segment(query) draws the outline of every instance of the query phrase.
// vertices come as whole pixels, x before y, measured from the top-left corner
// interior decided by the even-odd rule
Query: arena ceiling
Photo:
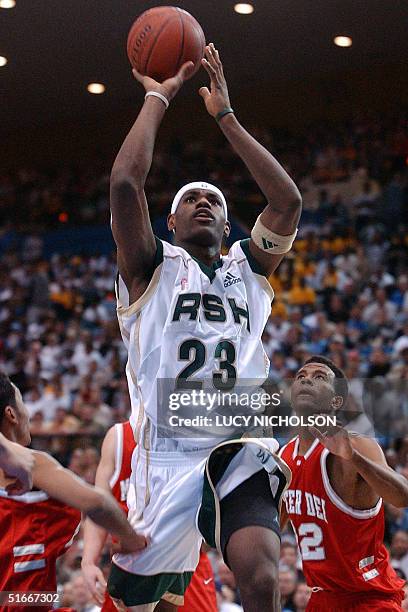
[[[8,57],[8,64],[0,70],[1,109],[0,132],[4,135],[27,125],[54,123],[70,118],[85,118],[95,112],[114,113],[122,105],[137,97],[137,86],[132,79],[125,50],[127,32],[135,17],[147,8],[170,2],[123,0],[16,0],[16,8],[9,10],[0,10],[0,55]],[[406,60],[407,54],[408,6],[405,0],[254,0],[255,12],[250,16],[237,15],[233,10],[234,0],[179,0],[177,5],[191,12],[201,23],[208,41],[214,41],[220,48],[231,90],[250,85],[261,87],[284,81],[306,80],[320,75],[324,77],[350,69],[375,70],[375,65]],[[347,34],[353,37],[353,46],[347,50],[334,46],[331,39],[338,34]],[[86,92],[86,84],[102,80],[108,91],[102,96],[93,96]],[[206,80],[206,74],[200,73],[187,88],[197,87]]]

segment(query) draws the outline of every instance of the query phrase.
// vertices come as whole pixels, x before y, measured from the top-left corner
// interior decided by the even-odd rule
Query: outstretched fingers
[[[222,63],[220,59],[218,50],[215,47],[213,43],[210,43],[209,47],[209,51],[210,55],[213,60],[215,65],[222,71]]]
[[[203,58],[202,60],[202,64],[205,69],[209,75],[212,80],[215,80],[216,78],[216,71],[215,69],[206,58]]]

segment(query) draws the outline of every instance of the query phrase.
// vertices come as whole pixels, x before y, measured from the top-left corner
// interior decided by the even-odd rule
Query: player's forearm
[[[102,551],[106,541],[108,533],[107,530],[95,524],[90,520],[86,518],[84,529],[84,541],[83,550],[82,565],[90,564],[97,565],[100,559]]]
[[[408,507],[408,480],[396,472],[363,456],[360,452],[354,449],[351,461],[356,470],[360,475],[375,492],[387,502],[397,507]]]
[[[219,125],[224,134],[236,152],[244,162],[256,182],[270,204],[276,210],[283,212],[299,211],[301,207],[301,195],[295,183],[271,153],[246,131],[233,114],[227,114],[220,121]]]
[[[118,537],[124,542],[126,538],[134,536],[134,532],[122,510],[113,497],[106,493],[101,491],[101,495],[97,503],[89,507],[86,511],[87,516],[99,526],[107,530]]]
[[[135,185],[143,187],[151,166],[154,148],[157,132],[165,112],[165,107],[162,101],[154,97],[150,96],[144,103],[142,108],[135,122],[123,143],[116,158],[112,168],[111,179],[111,187],[118,185],[125,181],[134,182]]]

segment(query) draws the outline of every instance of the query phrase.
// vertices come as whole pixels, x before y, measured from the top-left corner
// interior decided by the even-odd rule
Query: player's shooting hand
[[[141,74],[134,69],[132,71],[134,76],[143,86],[146,92],[153,91],[160,93],[166,97],[168,101],[172,100],[186,80],[190,77],[193,70],[194,70],[194,63],[190,61],[183,64],[183,65],[174,77],[168,79],[160,83],[152,78]]]
[[[325,432],[321,432],[317,427],[309,426],[309,431],[333,454],[341,457],[346,460],[351,460],[353,456],[353,449],[350,438],[350,435],[348,431],[342,427],[336,425],[329,428],[329,430]]]
[[[9,495],[21,495],[32,489],[32,472],[35,462],[34,455],[32,451],[20,445],[7,440],[5,441],[2,449],[0,465],[6,478],[12,481],[5,486]]]
[[[205,57],[201,62],[210,77],[210,90],[206,87],[200,88],[199,93],[205,102],[206,108],[209,114],[214,117],[223,110],[230,107],[230,103],[228,89],[218,51],[212,42],[205,47]]]
[[[97,604],[101,606],[103,605],[105,593],[107,585],[103,574],[99,567],[93,564],[89,563],[90,564],[82,564],[82,572],[86,583],[91,592],[93,597]]]

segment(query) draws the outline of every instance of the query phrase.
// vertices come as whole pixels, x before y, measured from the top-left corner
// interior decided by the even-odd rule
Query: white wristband
[[[273,232],[264,226],[259,216],[256,221],[251,233],[251,237],[257,247],[264,251],[265,253],[273,255],[286,253],[290,250],[298,232],[297,228],[293,234],[286,236],[282,236]]]
[[[165,96],[158,92],[154,91],[148,91],[145,95],[145,99],[146,101],[147,97],[152,96],[159,98],[165,105],[166,109],[169,107],[169,102],[167,98]]]

